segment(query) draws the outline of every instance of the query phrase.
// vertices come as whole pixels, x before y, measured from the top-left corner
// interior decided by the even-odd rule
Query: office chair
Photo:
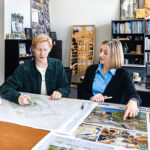
[[[71,84],[72,74],[72,69],[68,67],[64,67],[66,72],[67,78],[69,82],[69,84]]]

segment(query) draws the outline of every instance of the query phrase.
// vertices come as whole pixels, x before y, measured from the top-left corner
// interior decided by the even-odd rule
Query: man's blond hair
[[[48,43],[51,49],[53,45],[52,46],[52,41],[50,37],[44,34],[40,34],[36,36],[35,37],[32,41],[32,49],[36,48],[37,44],[45,41],[48,42]]]

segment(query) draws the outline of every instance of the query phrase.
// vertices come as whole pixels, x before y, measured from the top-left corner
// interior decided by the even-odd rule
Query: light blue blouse
[[[93,92],[93,95],[95,95],[99,93],[103,94],[105,89],[112,78],[115,74],[116,73],[116,69],[111,69],[103,76],[102,64],[99,64],[98,69],[97,68],[96,73],[94,79],[92,88]]]

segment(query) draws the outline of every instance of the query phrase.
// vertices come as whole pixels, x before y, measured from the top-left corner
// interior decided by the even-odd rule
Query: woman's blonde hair
[[[51,49],[53,45],[52,46],[52,41],[50,37],[44,34],[40,34],[36,36],[35,37],[32,41],[32,49],[36,48],[37,44],[45,41],[48,42],[48,43]]]
[[[108,49],[109,66],[111,68],[118,68],[122,67],[122,66],[124,63],[124,58],[122,45],[120,41],[115,39],[108,41],[101,42],[103,43],[101,44],[106,44]]]

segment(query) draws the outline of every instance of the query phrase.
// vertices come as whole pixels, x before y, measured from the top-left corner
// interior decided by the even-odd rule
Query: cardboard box
[[[136,12],[136,18],[146,18],[146,16],[145,9],[137,9]]]

